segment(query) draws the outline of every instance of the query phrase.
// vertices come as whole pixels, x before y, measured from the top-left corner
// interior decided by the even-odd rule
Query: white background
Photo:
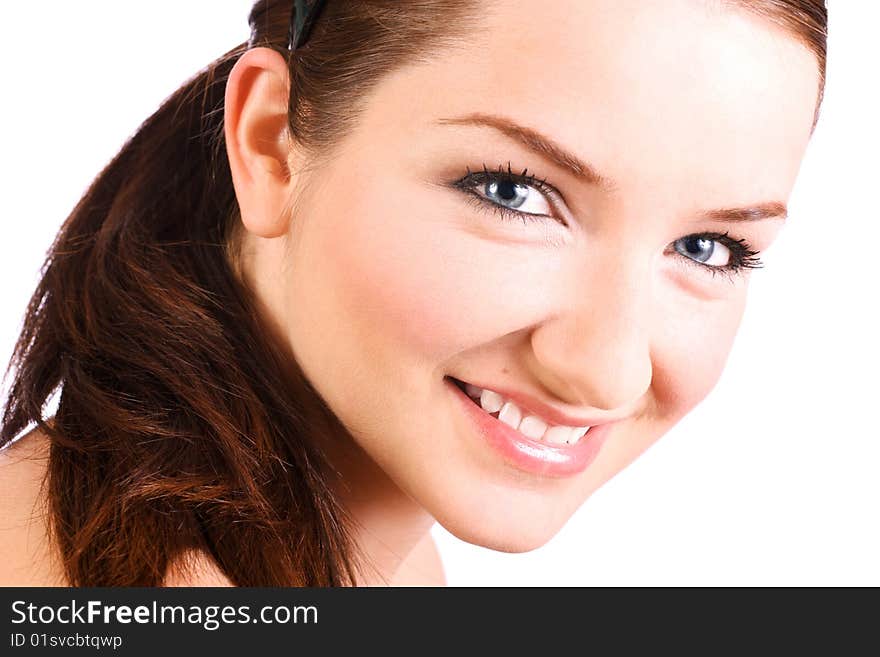
[[[641,458],[592,496],[561,532],[543,548],[521,555],[502,554],[462,543],[436,525],[434,529],[451,585],[879,585],[880,431],[877,418],[880,362],[878,304],[880,217],[876,193],[880,185],[880,4],[869,0],[830,0],[828,84],[822,114],[790,203],[791,216],[778,241],[764,256],[767,268],[753,273],[748,310],[723,377],[708,398]],[[5,368],[44,255],[59,226],[94,177],[141,122],[190,75],[248,36],[249,0],[55,1],[0,4],[0,37],[4,46],[0,123],[0,170],[4,198],[0,267],[0,362]]]

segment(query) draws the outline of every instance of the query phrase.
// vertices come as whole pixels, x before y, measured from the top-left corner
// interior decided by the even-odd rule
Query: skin
[[[733,224],[700,216],[701,209],[750,205],[789,198],[809,137],[818,90],[818,68],[811,52],[786,32],[751,14],[699,0],[546,0],[521,21],[523,2],[484,2],[484,24],[463,47],[388,75],[370,94],[358,127],[318,167],[288,138],[286,116],[289,81],[284,58],[268,48],[253,48],[238,60],[227,85],[225,125],[227,149],[243,223],[242,266],[267,319],[348,431],[322,444],[340,475],[339,493],[357,523],[357,539],[366,559],[360,584],[442,584],[442,567],[428,531],[435,521],[463,540],[501,551],[523,552],[544,545],[595,490],[629,464],[707,396],[721,375],[742,315],[750,275],[718,276],[669,247],[690,234],[728,231],[760,252],[770,246],[782,225],[780,218]],[[508,466],[483,444],[443,382],[445,375],[493,388],[515,389],[565,411],[618,421],[594,463],[580,475],[563,478],[532,476]],[[45,537],[46,516],[38,486],[45,469],[45,437],[35,431],[0,453],[0,490],[18,492],[0,498],[0,543],[8,556],[0,572],[5,584],[64,584]],[[554,200],[530,186],[525,210],[545,215],[527,223],[477,208],[473,197],[448,185],[471,171],[508,164],[515,173],[527,168],[562,194]],[[608,190],[588,183],[495,131],[473,126],[439,126],[436,120],[476,113],[501,115],[541,132],[613,181]],[[228,583],[210,562],[197,555],[189,571],[172,572],[169,584],[212,585]]]
[[[0,548],[5,556],[0,562],[0,584],[7,586],[70,586],[60,562],[54,543],[49,539],[49,525],[50,517],[47,498],[41,486],[47,470],[49,443],[47,436],[38,430],[33,430],[0,451]],[[430,535],[426,533],[399,563],[389,583],[393,585],[437,585],[443,583],[442,565]],[[171,565],[163,586],[212,587],[234,586],[210,557],[203,553],[193,552]]]
[[[486,2],[485,24],[463,48],[388,75],[370,95],[361,121],[325,164],[310,168],[302,150],[288,142],[285,117],[289,79],[282,56],[268,49],[251,49],[235,66],[227,88],[226,133],[229,158],[246,233],[242,249],[244,270],[270,321],[349,433],[325,445],[344,477],[340,491],[359,523],[359,539],[375,569],[364,575],[364,583],[389,581],[435,521],[464,541],[502,551],[525,552],[545,544],[593,492],[650,446],[711,392],[726,362],[746,301],[749,271],[728,280],[669,247],[682,237],[705,231],[727,232],[763,252],[784,224],[780,218],[735,223],[702,217],[700,210],[788,200],[809,138],[819,85],[815,56],[790,34],[751,14],[700,1],[548,0],[521,21],[522,2]],[[528,475],[504,464],[478,437],[442,381],[448,375],[488,387],[516,389],[564,410],[619,420],[597,458],[584,473],[563,479]],[[550,215],[527,224],[478,209],[466,193],[443,184],[507,162],[547,179],[565,199],[556,204],[532,186],[527,209]],[[434,126],[437,120],[476,112],[502,115],[545,134],[615,182],[609,191],[589,184],[497,132],[476,126]]]

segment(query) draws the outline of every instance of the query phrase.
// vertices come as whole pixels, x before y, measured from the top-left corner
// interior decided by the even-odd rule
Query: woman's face
[[[309,171],[297,197],[297,211],[282,251],[257,245],[259,287],[302,369],[350,433],[356,446],[348,468],[375,467],[460,539],[495,549],[524,552],[550,539],[592,492],[632,461],[707,395],[720,376],[744,309],[751,261],[742,241],[758,252],[767,248],[783,225],[780,217],[760,218],[788,200],[808,140],[817,96],[818,73],[814,56],[788,33],[753,15],[696,1],[547,1],[526,15],[523,2],[487,2],[484,25],[465,46],[387,76],[369,97],[362,120],[327,166]],[[518,431],[535,434],[557,413],[595,426],[574,446],[563,428],[538,440],[514,437],[452,385],[450,378],[506,394],[532,420]],[[713,210],[755,207],[760,210],[722,213]],[[516,411],[509,405],[504,417],[514,424]]]

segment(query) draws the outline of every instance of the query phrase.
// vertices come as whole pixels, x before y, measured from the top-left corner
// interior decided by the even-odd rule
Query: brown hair
[[[6,374],[15,369],[3,415],[0,447],[33,422],[51,439],[46,480],[52,536],[69,583],[84,586],[160,586],[171,564],[191,550],[204,550],[234,584],[245,586],[301,585],[314,586],[356,584],[357,554],[349,521],[331,486],[331,469],[309,434],[341,435],[344,428],[300,370],[291,353],[261,322],[255,299],[236,269],[236,231],[241,223],[227,159],[223,129],[225,85],[234,63],[250,47],[267,46],[289,57],[291,84],[289,123],[291,136],[314,157],[326,157],[356,123],[363,99],[382,76],[417,59],[429,59],[467,35],[481,17],[480,3],[472,0],[328,0],[305,46],[289,55],[286,40],[292,2],[288,0],[259,0],[250,12],[251,38],[216,60],[183,85],[146,120],[91,185],[64,224],[49,251]],[[817,0],[737,0],[783,22],[816,53],[824,81],[826,8]],[[55,418],[44,420],[42,410],[54,392],[61,391]]]

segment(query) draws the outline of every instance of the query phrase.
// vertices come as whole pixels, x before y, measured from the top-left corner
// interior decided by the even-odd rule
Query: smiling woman
[[[722,372],[742,315],[750,274],[777,235],[821,104],[824,83],[826,12],[822,0],[546,0],[540,9],[516,0],[328,0],[321,2],[258,1],[250,12],[251,38],[199,72],[153,114],[93,182],[54,242],[19,339],[0,441],[8,443],[31,424],[38,426],[2,452],[0,485],[28,493],[3,499],[3,515],[44,504],[47,542],[1,571],[6,582],[100,586],[222,583],[247,586],[441,583],[444,575],[428,531],[435,521],[464,541],[506,552],[530,551],[551,539],[591,494],[641,454],[706,397]],[[4,554],[18,554],[28,528],[3,534]],[[45,401],[61,389],[55,417],[43,418]]]

